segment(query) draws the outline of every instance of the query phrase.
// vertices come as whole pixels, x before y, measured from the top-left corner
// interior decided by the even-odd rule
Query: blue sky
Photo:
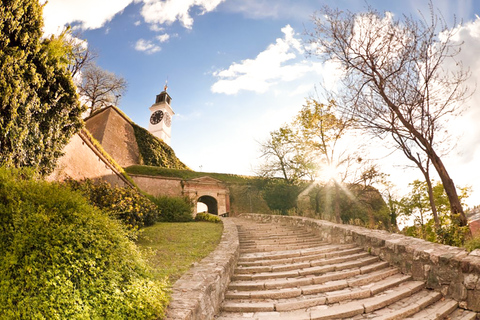
[[[291,119],[301,108],[305,98],[313,94],[315,86],[324,81],[328,84],[334,78],[332,70],[315,58],[307,58],[304,49],[304,30],[312,30],[310,16],[324,5],[357,11],[365,10],[366,2],[362,0],[324,1],[266,0],[49,0],[44,10],[46,33],[57,32],[62,25],[71,24],[99,55],[97,63],[102,67],[124,77],[128,82],[128,90],[119,103],[119,107],[137,124],[148,128],[149,109],[168,78],[169,93],[173,99],[171,106],[176,114],[172,122],[172,146],[179,158],[194,170],[252,175],[252,167],[258,163],[259,149],[257,141],[264,141],[270,132]],[[480,159],[480,132],[479,128],[480,110],[475,109],[478,93],[473,99],[465,121],[455,129],[461,138],[456,150],[448,155],[447,166],[455,182],[461,186],[470,185],[474,188],[473,204],[480,203],[480,176],[476,159]],[[474,71],[480,68],[476,60],[480,46],[480,23],[475,16],[480,13],[480,0],[433,0],[434,4],[451,24],[454,15],[466,25],[458,35],[465,40],[464,63]],[[390,11],[397,15],[405,14],[417,16],[419,10],[428,14],[428,0],[377,0],[367,2],[379,11]],[[394,154],[384,161],[384,171],[392,174],[392,180],[402,188],[418,176],[415,169],[405,169],[402,154]],[[377,157],[381,158],[391,151],[376,146]],[[471,81],[474,86],[476,79],[475,73]]]

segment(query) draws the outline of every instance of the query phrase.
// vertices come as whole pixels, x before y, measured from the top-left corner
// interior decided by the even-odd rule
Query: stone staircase
[[[425,289],[424,282],[412,280],[411,276],[402,274],[396,269],[352,244],[339,244],[327,243],[314,234],[301,228],[271,223],[259,223],[246,219],[232,218],[237,225],[240,243],[240,255],[237,267],[226,292],[217,320],[254,319],[264,320],[285,319],[300,320],[323,319],[476,319],[478,314],[458,308],[458,303],[454,300],[443,298],[441,293]]]

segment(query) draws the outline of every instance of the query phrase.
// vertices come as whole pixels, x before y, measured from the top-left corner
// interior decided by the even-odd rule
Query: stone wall
[[[47,177],[47,180],[53,181],[61,181],[70,178],[76,180],[90,179],[93,180],[102,180],[108,182],[113,185],[122,187],[131,186],[130,182],[113,166],[93,144],[85,133],[81,132],[74,135],[64,149],[64,155],[58,159],[56,167],[52,174]]]
[[[222,218],[224,228],[222,237],[220,242],[216,249],[209,255],[183,275],[174,285],[170,303],[167,310],[167,320],[211,320],[218,312],[231,276],[232,276],[239,257],[239,245],[237,229],[235,224],[227,218]]]
[[[133,174],[129,174],[137,186],[143,191],[151,195],[156,196],[164,195],[171,196],[181,196],[183,191],[182,182],[181,178],[168,177],[154,176],[141,175]]]
[[[86,127],[95,139],[101,144],[105,151],[109,153],[121,167],[125,167],[140,163],[140,155],[134,131],[129,119],[124,116],[116,107],[110,106],[97,112],[91,117],[86,119],[85,124]]]
[[[272,221],[304,227],[319,234],[326,240],[339,243],[354,243],[391,264],[401,269],[403,273],[411,274],[415,280],[422,280],[426,282],[426,287],[441,292],[444,296],[452,298],[458,301],[460,307],[480,313],[480,250],[476,250],[470,253],[460,248],[437,244],[414,238],[379,230],[374,230],[348,225],[341,225],[321,220],[299,217],[252,214],[242,214],[243,217],[265,222]]]

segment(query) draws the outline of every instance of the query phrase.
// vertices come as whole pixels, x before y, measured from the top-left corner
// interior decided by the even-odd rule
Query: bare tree
[[[82,80],[78,87],[80,95],[86,98],[90,105],[91,114],[96,110],[112,104],[116,104],[118,102],[118,98],[126,91],[127,83],[125,79],[114,74],[99,67],[95,63],[91,63],[82,70],[81,75]]]
[[[457,194],[456,188],[441,159],[438,151],[441,135],[447,132],[446,121],[459,114],[468,92],[464,84],[469,74],[458,61],[456,70],[446,70],[442,67],[447,60],[454,59],[461,48],[451,40],[455,30],[449,30],[442,18],[435,14],[432,5],[430,19],[416,20],[410,17],[404,17],[401,22],[388,13],[382,15],[370,7],[366,13],[355,14],[326,7],[312,18],[316,26],[314,32],[310,34],[311,44],[316,46],[317,50],[313,52],[326,60],[332,59],[342,66],[344,86],[340,93],[345,111],[351,114],[359,125],[381,138],[393,133],[396,142],[405,141],[417,152],[425,155],[437,171],[448,196],[453,217],[457,219],[461,225],[466,225],[467,221]]]

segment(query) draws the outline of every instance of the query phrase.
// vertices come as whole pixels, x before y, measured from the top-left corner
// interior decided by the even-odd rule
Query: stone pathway
[[[440,293],[425,289],[424,282],[412,280],[411,276],[402,274],[396,269],[352,244],[336,244],[324,242],[314,234],[302,229],[276,224],[263,224],[248,220],[231,217],[235,222],[239,231],[240,255],[238,265],[228,287],[218,320],[255,319],[263,320],[286,319],[296,320],[327,319],[454,319],[471,320],[476,319],[476,313],[459,309],[456,300],[444,299]]]

